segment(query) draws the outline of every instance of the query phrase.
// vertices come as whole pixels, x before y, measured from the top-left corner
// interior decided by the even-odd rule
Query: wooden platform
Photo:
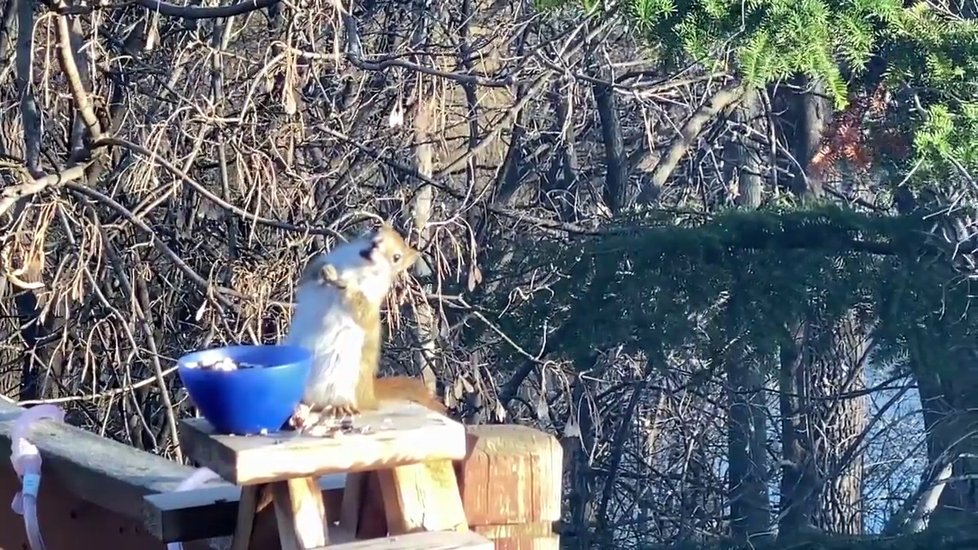
[[[284,432],[266,436],[238,436],[216,435],[205,419],[190,419],[182,422],[180,428],[181,447],[202,466],[210,468],[226,480],[241,486],[335,473],[368,471],[435,460],[460,460],[466,456],[465,428],[460,424],[414,403],[404,403],[376,411],[367,412],[354,418],[352,433],[339,433],[328,438]]]
[[[253,537],[256,515],[270,499],[273,506],[280,545],[285,550],[310,550],[330,543],[333,519],[329,518],[317,476],[336,473],[348,473],[340,513],[340,525],[355,537],[362,529],[359,521],[368,502],[362,498],[366,471],[377,477],[386,523],[385,535],[398,536],[427,531],[433,537],[417,543],[380,539],[353,548],[399,548],[408,543],[411,548],[427,548],[429,543],[448,548],[480,548],[489,541],[480,535],[469,532],[453,462],[466,457],[467,439],[463,425],[413,403],[403,402],[353,417],[344,424],[332,419],[303,433],[283,432],[261,436],[233,436],[217,434],[205,419],[189,419],[181,423],[181,444],[186,454],[201,465],[209,467],[226,480],[242,487],[232,550],[245,550]]]
[[[553,521],[559,517],[561,448],[551,435],[518,426],[466,426],[468,448],[462,459],[421,463],[358,473],[318,476],[314,499],[322,502],[328,519],[329,543],[337,547],[358,550],[417,548],[488,548],[486,541],[472,536],[472,531],[494,542],[495,550],[556,550],[560,539],[553,531]],[[234,535],[246,493],[253,496],[256,485],[237,486],[224,481],[208,483],[204,488],[173,492],[182,481],[193,473],[193,468],[146,453],[79,428],[43,420],[33,426],[30,436],[44,457],[44,474],[40,495],[42,527],[49,550],[70,550],[76,548],[118,548],[122,550],[163,550],[166,542],[183,541],[186,550],[205,550],[210,547],[206,538]],[[248,549],[276,550],[282,547],[274,506],[267,506],[256,520]],[[12,513],[8,507],[0,511],[0,548],[27,547],[22,517]],[[0,399],[0,461],[8,461],[12,423],[26,409]],[[0,493],[10,499],[20,484],[10,467],[0,473]],[[413,440],[418,452],[444,441],[424,436]],[[469,532],[456,531],[467,525]],[[362,418],[355,426],[367,424]]]

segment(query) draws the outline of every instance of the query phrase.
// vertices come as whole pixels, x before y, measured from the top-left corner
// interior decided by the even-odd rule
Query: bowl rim
[[[305,347],[292,344],[235,344],[202,349],[187,353],[178,358],[177,363],[178,370],[183,370],[213,373],[223,373],[228,376],[230,373],[281,369],[288,368],[292,368],[305,362],[311,369],[312,352]],[[196,356],[200,354],[221,350],[248,348],[270,348],[272,347],[288,347],[300,350],[308,356],[308,360],[299,359],[280,364],[270,365],[260,365],[260,368],[254,368],[244,369],[236,368],[232,370],[191,368],[187,364],[187,357]]]

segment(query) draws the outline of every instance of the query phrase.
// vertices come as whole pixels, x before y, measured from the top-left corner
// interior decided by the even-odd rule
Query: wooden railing
[[[50,550],[119,549],[163,549],[169,541],[184,541],[185,550],[206,550],[209,538],[230,536],[235,530],[240,488],[225,482],[215,482],[201,489],[175,493],[176,486],[194,472],[192,468],[133,448],[69,425],[44,420],[33,425],[29,436],[44,458],[39,500],[39,518],[46,545]],[[560,519],[561,448],[553,437],[528,427],[508,426],[467,426],[468,450],[466,458],[455,463],[459,488],[470,529],[494,541],[497,549],[556,549],[559,541],[551,526]],[[20,486],[9,460],[13,422],[25,409],[0,400],[0,549],[28,548],[22,518],[11,511],[10,502]],[[256,517],[249,549],[274,549],[279,547],[273,511],[270,507]],[[368,495],[362,517],[361,538],[384,535],[383,503],[370,502],[371,484],[364,484]],[[345,475],[333,475],[320,478],[328,518],[340,517]]]

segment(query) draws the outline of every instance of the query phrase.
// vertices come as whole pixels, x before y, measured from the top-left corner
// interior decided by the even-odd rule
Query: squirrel
[[[396,277],[410,268],[420,255],[387,223],[366,234],[336,246],[327,253],[316,257],[308,264],[300,277],[296,297],[296,308],[285,342],[306,347],[313,352],[313,365],[301,402],[289,423],[300,429],[305,424],[307,414],[312,411],[349,416],[378,408],[381,402],[399,400],[413,401],[441,414],[447,411],[421,381],[407,376],[378,377],[381,342],[381,308]],[[273,501],[271,492],[264,488],[257,499],[256,512],[260,512]]]
[[[420,254],[392,227],[386,223],[364,235],[336,246],[327,253],[313,259],[300,276],[293,320],[284,342],[305,347],[313,351],[313,367],[293,423],[301,426],[307,410],[326,413],[333,416],[352,416],[364,410],[376,410],[381,402],[397,400],[413,401],[439,413],[445,413],[445,407],[434,397],[421,380],[405,376],[378,377],[382,337],[381,308],[396,278],[416,262]]]

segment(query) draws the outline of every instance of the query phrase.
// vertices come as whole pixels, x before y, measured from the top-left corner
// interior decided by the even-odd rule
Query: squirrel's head
[[[419,257],[419,252],[410,246],[399,233],[387,223],[352,240],[339,244],[327,253],[316,258],[307,265],[299,281],[299,286],[303,293],[336,292],[328,285],[323,286],[321,278],[321,268],[328,263],[335,268],[340,279],[348,288],[361,292],[370,303],[381,304],[389,292],[393,282],[399,275],[412,267]]]
[[[409,245],[402,236],[390,225],[386,223],[366,234],[367,247],[361,249],[359,253],[362,258],[389,271],[392,280],[396,276],[412,267],[419,257],[419,252]]]

